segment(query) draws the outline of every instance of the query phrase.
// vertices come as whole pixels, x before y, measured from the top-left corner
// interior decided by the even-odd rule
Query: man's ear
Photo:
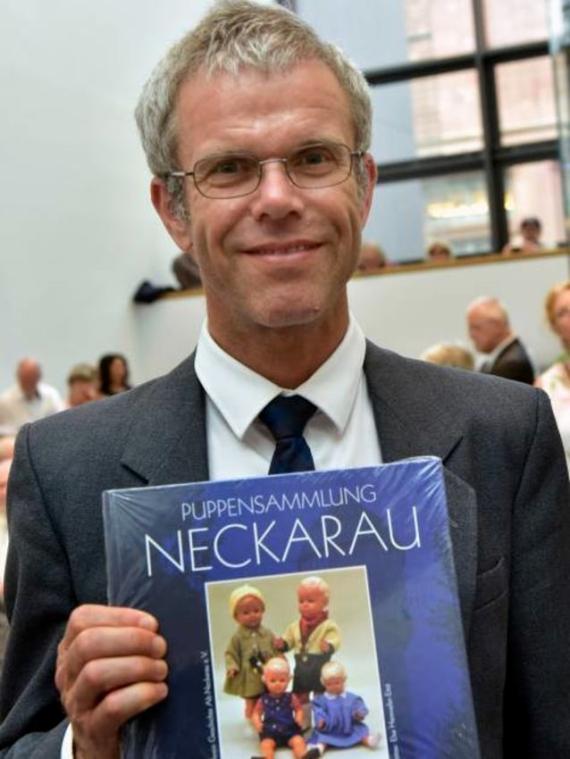
[[[363,227],[368,218],[372,202],[373,195],[376,184],[377,176],[377,170],[376,163],[373,157],[370,153],[366,153],[363,158],[364,164],[364,168],[367,181],[366,187],[363,193],[361,213],[362,215],[362,225]]]
[[[191,228],[189,220],[180,218],[175,212],[173,206],[172,197],[168,191],[164,181],[156,177],[151,180],[150,190],[151,200],[153,205],[170,235],[177,245],[183,251],[188,251],[192,246],[192,241]]]

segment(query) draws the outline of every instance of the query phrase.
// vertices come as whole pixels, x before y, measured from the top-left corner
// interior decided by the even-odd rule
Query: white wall
[[[0,90],[2,94],[2,116],[0,120],[0,389],[11,382],[18,358],[31,353],[43,362],[45,378],[63,390],[69,366],[79,361],[95,361],[103,351],[124,351],[132,361],[134,380],[142,379],[135,329],[136,315],[129,298],[142,279],[174,285],[169,268],[175,250],[148,202],[148,173],[132,114],[141,86],[167,47],[197,21],[212,0],[169,0],[163,4],[152,0],[24,0],[4,0],[0,7]]]

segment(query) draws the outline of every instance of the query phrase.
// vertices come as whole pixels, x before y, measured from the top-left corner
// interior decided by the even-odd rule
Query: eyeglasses
[[[297,187],[304,189],[317,189],[333,186],[344,182],[350,176],[354,159],[363,157],[365,151],[353,151],[347,146],[341,143],[329,142],[320,142],[298,148],[283,158],[270,158],[263,160],[248,152],[231,152],[209,156],[196,162],[192,171],[172,171],[164,176],[182,178],[191,176],[197,189],[203,196],[214,199],[226,199],[244,196],[255,192],[261,183],[263,166],[270,163],[282,163],[289,179]]]

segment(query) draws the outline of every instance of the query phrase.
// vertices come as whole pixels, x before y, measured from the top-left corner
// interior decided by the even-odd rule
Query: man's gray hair
[[[508,327],[510,326],[509,316],[506,307],[498,298],[490,296],[480,296],[470,303],[467,310],[468,314],[476,311],[487,319],[501,323]]]
[[[153,71],[140,96],[135,115],[149,167],[155,176],[165,178],[169,171],[189,169],[178,165],[177,148],[176,100],[181,84],[201,71],[211,75],[222,71],[237,76],[242,68],[247,67],[266,72],[289,70],[302,60],[319,59],[331,69],[348,98],[355,139],[354,149],[366,151],[370,147],[372,112],[369,91],[365,78],[355,65],[335,46],[320,39],[312,28],[293,13],[281,7],[265,6],[246,0],[220,0],[200,23],[169,50]],[[173,208],[179,213],[184,211],[182,181],[171,178],[166,183],[173,200]]]

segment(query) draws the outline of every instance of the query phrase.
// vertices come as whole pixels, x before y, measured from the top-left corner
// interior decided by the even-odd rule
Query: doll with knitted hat
[[[258,698],[264,689],[262,678],[263,664],[276,653],[274,633],[261,624],[265,610],[265,601],[263,595],[256,587],[246,584],[235,589],[231,594],[229,600],[230,613],[238,625],[234,634],[228,643],[225,653],[226,674],[224,691],[229,694],[239,696],[245,700],[245,718],[251,719],[253,709]]]

